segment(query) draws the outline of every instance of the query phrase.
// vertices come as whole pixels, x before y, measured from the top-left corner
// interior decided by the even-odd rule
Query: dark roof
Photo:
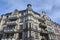
[[[2,18],[5,14],[5,16],[13,14],[10,12],[10,13],[2,14],[1,16]]]
[[[23,10],[19,11],[19,13],[24,12],[26,12],[26,10]]]
[[[60,26],[60,24],[59,24],[55,22],[54,23],[54,24]]]
[[[28,10],[27,9],[19,11],[19,13],[22,12],[26,12]],[[32,10],[34,13],[40,16],[40,14]]]
[[[40,14],[34,11],[33,10],[34,13],[40,16]]]
[[[12,13],[13,12],[9,13],[4,14],[6,15],[11,15]]]
[[[3,15],[7,16],[12,14],[12,12],[8,13],[1,15],[2,18]],[[26,8],[25,10],[17,11],[20,13],[26,12],[27,10]],[[32,12],[33,12],[38,15],[40,16],[40,14],[32,10]]]

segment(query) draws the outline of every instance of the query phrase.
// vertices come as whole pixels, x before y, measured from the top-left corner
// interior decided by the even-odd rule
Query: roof
[[[28,10],[27,9],[19,11],[19,13],[24,12],[26,12]],[[40,14],[39,13],[32,10],[34,13],[40,16]]]
[[[34,11],[33,10],[34,13],[40,16],[40,14]]]
[[[23,10],[19,11],[19,13],[24,12],[26,12],[26,10]]]

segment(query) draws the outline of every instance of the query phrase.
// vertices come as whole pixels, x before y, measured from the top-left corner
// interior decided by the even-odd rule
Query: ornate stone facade
[[[10,13],[6,13],[7,14],[1,15],[1,18],[0,18],[0,38],[1,40],[58,40],[60,36],[56,33],[56,28],[55,27],[59,27],[59,28],[57,28],[57,30],[59,29],[60,30],[59,28],[60,28],[59,26],[60,26],[60,25],[58,25],[56,26],[56,24],[48,16],[46,16],[46,12],[45,11],[42,11],[41,15],[40,13],[35,12],[32,8],[32,5],[30,4],[27,5],[27,8],[24,10],[19,11],[19,10],[15,9],[13,12],[10,12]],[[57,31],[58,32],[58,31]],[[60,33],[59,34],[60,34]]]

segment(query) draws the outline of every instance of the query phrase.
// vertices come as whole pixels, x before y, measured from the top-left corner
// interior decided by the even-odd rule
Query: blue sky
[[[26,5],[28,4],[32,4],[33,11],[34,9],[35,11],[40,13],[45,10],[46,11],[46,15],[50,17],[53,21],[59,23],[60,25],[60,0],[0,0],[0,15],[13,11],[15,9],[21,10],[26,9]]]

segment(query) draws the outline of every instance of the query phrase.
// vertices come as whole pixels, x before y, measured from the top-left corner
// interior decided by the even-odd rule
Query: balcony
[[[10,25],[16,25],[17,23],[17,21],[9,21],[5,24]]]
[[[2,38],[1,40],[17,40],[13,38],[4,38],[6,39]]]
[[[41,30],[41,28],[38,28],[38,32],[42,31]]]
[[[4,29],[4,32],[7,33],[15,32],[17,30],[13,29]]]
[[[40,34],[41,29],[39,28],[37,29],[29,27],[28,30],[31,31],[39,32]]]
[[[49,33],[54,33],[54,31],[52,30],[48,30]]]
[[[44,21],[45,21],[45,19],[41,17],[37,20],[41,22]]]
[[[16,15],[11,15],[7,18],[12,19],[16,19],[20,16]]]
[[[3,25],[3,27],[7,27],[7,25]]]
[[[23,39],[19,39],[17,40],[21,40]]]
[[[41,23],[40,22],[39,27],[46,28],[46,24],[45,23]]]
[[[41,29],[41,33],[48,33],[47,30]]]
[[[54,29],[52,27],[48,27],[47,30],[49,33],[54,33]]]

